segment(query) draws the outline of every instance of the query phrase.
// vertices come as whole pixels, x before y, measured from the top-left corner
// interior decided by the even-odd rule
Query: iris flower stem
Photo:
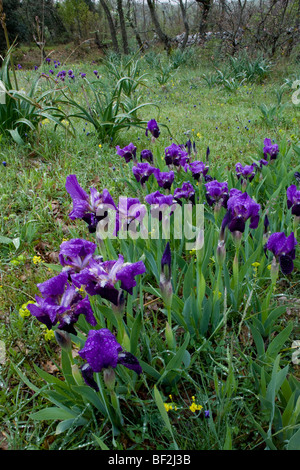
[[[122,346],[123,344],[125,332],[124,324],[122,318],[121,319],[118,315],[117,317],[118,329],[117,338],[117,340]]]
[[[118,418],[119,424],[120,425],[122,426],[123,425],[123,421],[122,414],[120,409],[120,405],[118,397],[115,391],[116,390],[114,390],[110,392],[111,403],[114,410],[115,410],[117,418]]]
[[[167,306],[167,314],[168,322],[171,328],[172,328],[172,318],[171,305],[167,305],[166,308]]]
[[[235,292],[236,296],[236,301],[238,301],[238,297],[239,279],[239,258],[240,244],[240,240],[237,240],[236,245],[236,250],[233,262],[233,288]]]
[[[219,264],[218,266],[217,273],[217,277],[216,281],[214,294],[213,299],[213,306],[215,305],[219,297],[219,292],[221,277],[222,269],[222,265]]]
[[[262,311],[262,324],[264,324],[267,319],[269,310],[270,300],[271,302],[271,297],[274,291],[278,277],[279,267],[274,257],[271,268],[271,283],[269,287]]]
[[[203,248],[199,250],[197,250],[197,301],[199,316],[199,322],[201,322],[202,314],[202,308],[203,300],[205,295],[206,285],[202,270],[202,264],[203,254],[202,252]],[[202,253],[198,254],[198,251]]]
[[[294,216],[293,225],[293,230],[295,238],[297,239],[297,231],[300,221],[300,217],[298,216]]]

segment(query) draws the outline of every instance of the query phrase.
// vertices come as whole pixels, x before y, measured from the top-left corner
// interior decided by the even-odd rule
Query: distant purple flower
[[[73,209],[69,215],[70,219],[74,220],[78,218],[84,220],[88,225],[89,232],[92,233],[96,232],[97,223],[105,217],[108,209],[116,209],[116,206],[108,190],[105,188],[101,194],[94,188],[90,188],[90,195],[87,194],[79,184],[76,175],[69,175],[66,179],[66,184],[65,186],[73,201]]]
[[[200,161],[193,161],[187,165],[187,169],[189,169],[192,173],[193,178],[198,181],[199,180],[201,175],[203,175],[204,178],[207,175],[209,168],[208,164],[204,163]]]
[[[187,163],[189,157],[188,156],[188,152],[184,151],[180,145],[175,145],[177,144],[173,143],[171,145],[165,148],[165,159],[166,165],[183,166]]]
[[[261,168],[264,166],[268,165],[269,162],[268,161],[264,159],[260,159],[259,161],[260,167]]]
[[[46,59],[45,59],[48,64],[51,63],[51,59],[47,57]],[[54,62],[55,62],[55,61],[54,60]]]
[[[141,151],[141,157],[140,155],[141,161],[144,160],[148,161],[149,163],[153,163],[153,155],[151,151],[147,149],[145,149]]]
[[[137,161],[136,156],[136,152],[137,148],[135,147],[133,143],[128,144],[128,145],[121,149],[119,145],[116,146],[117,154],[125,159],[126,163],[127,163],[132,160]]]
[[[246,192],[244,193],[234,188],[230,190],[229,198],[227,202],[227,207],[228,211],[224,219],[226,222],[226,224],[231,232],[239,232],[243,233],[245,229],[245,224],[248,219],[250,219],[250,228],[257,228],[259,222],[259,218],[260,204],[256,203]]]
[[[68,72],[68,75],[71,76],[73,75],[73,71],[71,68]]]
[[[189,156],[191,155],[192,143],[190,139],[186,142],[185,146],[187,149],[188,154]]]
[[[155,169],[155,168],[151,166],[148,162],[143,162],[145,163],[137,163],[136,166],[133,166],[132,170],[135,177],[136,181],[141,183],[141,185],[144,185],[147,180],[148,182],[149,177],[154,173]]]
[[[300,217],[300,190],[297,190],[297,189],[296,185],[292,185],[288,187],[287,192],[287,205],[288,209],[291,209],[291,213],[297,217]]]
[[[171,206],[174,202],[174,200],[173,195],[165,195],[161,193],[159,192],[161,191],[157,191],[152,193],[151,193],[146,196],[145,197],[146,202],[151,205],[159,205],[157,206],[166,205]]]
[[[236,165],[236,173],[238,178],[241,179],[242,183],[245,180],[253,181],[252,180],[254,177],[256,172],[256,168],[254,164],[250,165],[247,165],[243,166],[239,161]]]
[[[182,188],[176,188],[174,192],[174,198],[178,203],[182,204],[181,199],[185,199],[192,202],[194,205],[195,201],[195,190],[193,186],[190,182],[184,182],[181,187]]]
[[[283,274],[289,274],[293,271],[294,265],[293,261],[295,258],[295,247],[297,244],[293,231],[288,237],[282,232],[277,232],[272,234],[271,234],[266,245],[266,249],[272,252],[279,263]]]
[[[80,73],[80,74],[82,78],[86,77],[86,73]]]
[[[5,161],[3,161],[2,164],[5,168],[7,166],[7,162]]]
[[[160,131],[157,123],[155,119],[150,119],[152,120],[148,121],[146,130],[145,135],[148,136],[148,132],[150,132],[155,139],[159,137],[160,133]]]
[[[270,158],[270,160],[275,159],[276,159],[277,156],[279,152],[279,148],[277,144],[272,144],[272,143],[271,139],[267,138],[264,141],[264,146],[263,151],[265,159],[267,159],[269,154]]]
[[[43,297],[36,296],[36,303],[27,305],[31,314],[50,329],[58,323],[58,328],[68,332],[76,334],[74,327],[74,323],[76,323],[80,314],[84,314],[87,321],[93,326],[97,325],[94,317],[88,297],[83,298],[74,285],[68,283],[68,272],[63,272],[58,275],[44,282],[37,285]]]
[[[148,204],[152,206],[151,209],[151,216],[160,220],[162,220],[163,216],[168,218],[173,212],[177,205],[176,201],[172,195],[165,195],[159,192],[161,191],[156,191],[145,196],[145,200]]]
[[[206,198],[209,205],[212,206],[215,204],[217,204],[226,208],[229,195],[227,182],[218,182],[216,179],[205,184],[206,192]]]
[[[22,66],[19,64],[17,65],[18,69],[22,69]]]
[[[110,368],[115,369],[119,363],[138,374],[142,374],[142,369],[137,358],[132,354],[123,350],[122,346],[117,341],[114,335],[106,327],[98,330],[90,330],[84,346],[78,353],[82,359],[86,360],[88,362],[81,369],[83,377],[87,385],[91,386],[97,390],[99,389],[93,377],[93,372],[97,373]]]
[[[34,68],[35,71],[38,70],[39,67],[35,65]]]
[[[166,172],[162,172],[158,169],[155,169],[154,174],[155,177],[159,186],[165,189],[169,190],[171,187],[175,177],[174,172],[175,171]]]
[[[101,262],[97,260],[91,260],[88,266],[79,273],[72,276],[72,280],[75,286],[79,287],[83,284],[87,293],[92,296],[98,295],[118,306],[121,293],[119,289],[124,290],[132,295],[133,289],[136,285],[135,276],[145,273],[146,269],[144,264],[141,260],[135,263],[124,263],[124,257],[120,254],[118,260],[114,260]],[[120,289],[115,286],[118,282],[120,280]]]

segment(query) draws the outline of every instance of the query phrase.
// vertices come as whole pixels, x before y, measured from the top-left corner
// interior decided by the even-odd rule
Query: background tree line
[[[94,41],[99,48],[110,48],[117,52],[127,53],[138,48],[145,49],[154,41],[159,40],[168,52],[176,45],[184,49],[193,40],[201,43],[213,37],[220,38],[220,47],[232,54],[244,48],[260,50],[269,55],[273,55],[279,51],[289,56],[299,43],[300,31],[300,0],[294,0],[39,0],[0,0],[2,4],[10,40],[17,38],[18,43],[29,44],[35,42],[40,48],[44,43],[53,45],[73,42],[77,45],[88,40]],[[0,50],[4,52],[6,45],[2,28],[0,28]]]

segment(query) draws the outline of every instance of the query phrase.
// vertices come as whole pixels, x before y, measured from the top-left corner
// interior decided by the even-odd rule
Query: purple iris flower
[[[297,244],[293,231],[288,237],[282,232],[277,232],[272,234],[271,234],[265,247],[267,251],[268,250],[272,252],[276,259],[279,263],[283,274],[289,274],[293,271],[294,265],[293,261],[295,258],[295,247]]]
[[[127,163],[131,160],[137,161],[136,155],[136,151],[137,149],[132,142],[130,144],[121,149],[119,145],[117,147],[116,145],[117,154],[120,156],[125,158],[126,163]]]
[[[279,152],[279,148],[277,144],[272,144],[272,143],[271,139],[267,138],[264,141],[264,146],[263,151],[265,159],[267,159],[269,154],[270,158],[270,160],[275,159],[276,159],[277,156]]]
[[[204,163],[200,161],[193,161],[187,165],[186,169],[190,169],[192,173],[193,178],[198,181],[199,180],[201,175],[203,175],[205,178],[208,172],[209,168],[208,164]]]
[[[254,178],[256,171],[256,165],[252,164],[253,165],[247,165],[243,166],[239,161],[236,165],[236,173],[239,180],[240,178],[243,184],[244,179],[245,180],[253,181],[251,180]]]
[[[146,209],[145,205],[140,202],[138,198],[134,198],[120,197],[119,202],[117,209],[116,220],[115,235],[117,235],[120,229],[126,232],[129,228],[134,231],[135,228],[133,222],[141,224],[143,220],[146,213]]]
[[[101,195],[95,188],[90,188],[90,195],[87,194],[79,184],[76,175],[69,175],[66,179],[66,184],[65,186],[73,201],[73,208],[69,216],[73,220],[78,218],[84,220],[88,225],[89,232],[93,233],[96,231],[97,223],[105,217],[106,217],[108,208],[116,210],[115,204],[108,190],[104,189]],[[103,214],[100,214],[102,210]]]
[[[145,273],[146,269],[144,264],[141,260],[135,263],[124,263],[124,257],[120,254],[117,260],[112,260],[101,262],[97,260],[91,259],[89,265],[79,273],[72,275],[72,280],[75,286],[80,287],[84,285],[87,293],[92,296],[99,295],[107,300],[111,301],[114,305],[118,306],[120,302],[120,297],[122,294],[122,290],[127,292],[132,295],[133,289],[136,285],[135,276]],[[116,288],[115,286],[120,280],[120,289]]]
[[[223,221],[224,225],[228,225],[229,230],[232,232],[239,232],[243,233],[245,229],[245,224],[248,219],[250,219],[250,228],[257,228],[259,221],[259,213],[261,206],[252,199],[248,194],[234,188],[230,190],[229,198],[227,202],[227,207],[228,211]],[[221,228],[224,228],[223,223]]]
[[[77,353],[85,360],[88,362],[82,367],[81,372],[86,384],[97,390],[99,389],[93,377],[93,373],[102,371],[110,368],[115,369],[119,363],[138,374],[142,374],[142,369],[137,358],[132,354],[123,350],[122,346],[117,341],[114,335],[106,327],[99,330],[90,330],[84,347]]]
[[[209,205],[212,206],[216,204],[219,206],[227,207],[227,201],[229,197],[228,187],[227,182],[218,182],[217,180],[213,180],[213,181],[208,182],[205,184],[206,192],[206,198]]]
[[[187,149],[188,154],[189,156],[191,155],[192,143],[190,139],[186,142],[185,146]]]
[[[159,192],[161,191],[156,191],[145,196],[145,200],[148,204],[152,206],[151,209],[151,217],[158,218],[160,221],[165,217],[169,218],[175,209],[177,204],[175,199],[174,199],[173,195],[165,195]]]
[[[148,136],[148,132],[150,132],[155,139],[159,137],[160,133],[160,130],[157,123],[155,119],[150,119],[152,120],[148,121],[146,130],[145,135]]]
[[[78,272],[87,267],[94,254],[97,247],[95,243],[82,239],[72,239],[72,240],[63,242],[60,246],[59,260],[61,265],[63,266],[63,269],[67,271],[69,275]]]
[[[165,189],[169,190],[171,187],[175,177],[174,172],[175,171],[166,172],[162,172],[158,169],[155,169],[154,174],[155,177],[159,186]]]
[[[176,188],[174,192],[174,199],[180,204],[182,204],[180,199],[185,199],[192,202],[194,205],[195,201],[195,190],[193,186],[190,182],[184,182],[181,188]]]
[[[292,214],[296,216],[296,217],[300,217],[300,190],[297,190],[297,189],[296,185],[292,185],[288,187],[287,192],[287,205],[288,209],[291,209]]]
[[[264,166],[268,165],[269,162],[268,161],[264,159],[260,159],[259,162],[260,166],[259,164],[260,168],[262,168]]]
[[[151,165],[153,162],[153,155],[151,151],[147,149],[145,149],[141,151],[141,156],[140,154],[141,161],[144,160],[148,161]]]
[[[58,275],[44,282],[37,285],[43,297],[36,296],[36,304],[28,304],[28,308],[32,315],[36,317],[39,321],[43,323],[50,329],[58,323],[58,328],[70,333],[77,334],[73,324],[76,323],[80,314],[84,314],[87,320],[92,326],[96,326],[96,320],[93,313],[88,297],[83,298],[73,284],[69,284],[67,272],[63,272]]]
[[[155,168],[151,166],[148,162],[143,162],[145,163],[137,163],[136,166],[133,166],[132,170],[137,182],[140,182],[142,186],[144,185],[147,180],[148,182],[149,177],[154,173],[155,169]]]
[[[146,202],[151,205],[159,205],[157,206],[166,205],[171,206],[174,202],[174,200],[173,195],[165,195],[161,193],[159,192],[161,191],[156,191],[152,193],[151,193],[146,196],[145,197]]]
[[[189,158],[188,154],[189,153],[184,151],[180,145],[175,145],[177,144],[173,143],[171,145],[165,148],[165,161],[168,166],[172,165],[177,166],[184,166],[187,162]]]
[[[45,59],[48,64],[52,61],[51,60],[50,58],[47,58]],[[54,60],[54,62],[55,62],[55,61]]]
[[[80,74],[82,78],[86,77],[86,73],[80,73]]]

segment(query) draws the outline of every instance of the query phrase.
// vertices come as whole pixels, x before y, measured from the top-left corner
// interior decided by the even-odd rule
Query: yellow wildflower
[[[23,304],[19,310],[19,315],[23,318],[27,317],[31,315],[30,312],[27,307],[29,304],[33,304],[34,302],[29,301],[29,302]]]
[[[196,397],[192,396],[192,404],[189,406],[190,412],[191,410],[194,414],[196,411],[201,411],[201,410],[203,407],[195,402],[195,398]]]
[[[38,264],[42,262],[42,260],[40,256],[33,256],[33,259],[32,260],[34,264]]]
[[[46,341],[49,341],[55,338],[55,335],[53,330],[50,330],[46,329],[46,331],[44,333],[44,337]]]

